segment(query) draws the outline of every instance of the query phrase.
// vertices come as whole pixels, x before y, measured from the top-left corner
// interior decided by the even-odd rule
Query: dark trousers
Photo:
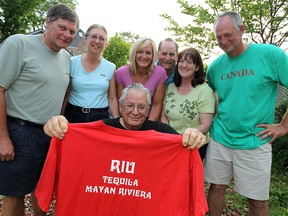
[[[109,117],[108,106],[107,108],[93,109],[89,109],[85,108],[83,109],[80,107],[75,106],[70,104],[68,104],[66,109],[64,113],[64,115],[67,119],[69,123],[78,123],[91,122],[101,120]]]
[[[202,162],[205,158],[208,144],[206,144],[200,148],[199,149],[199,153],[202,160]]]
[[[7,124],[9,135],[14,147],[15,153],[14,160],[10,161],[0,161],[0,194],[4,195],[9,196],[21,197],[32,192],[35,186],[39,179],[46,157],[50,144],[50,140],[51,138],[46,135],[43,130],[43,126],[39,125],[29,122],[18,119],[7,118]]]

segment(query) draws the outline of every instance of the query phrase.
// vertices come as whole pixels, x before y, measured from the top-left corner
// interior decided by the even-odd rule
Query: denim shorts
[[[44,132],[42,127],[34,127],[20,124],[15,122],[7,121],[7,125],[10,138],[14,146],[15,151],[15,155],[14,160],[10,161],[0,161],[0,194],[7,196],[21,197],[32,192],[35,186],[39,179],[46,157],[50,144],[50,138]]]

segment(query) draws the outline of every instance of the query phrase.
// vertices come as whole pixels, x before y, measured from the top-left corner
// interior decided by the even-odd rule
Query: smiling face
[[[137,49],[136,56],[136,62],[137,68],[145,69],[148,68],[151,63],[153,59],[153,48],[150,42],[149,44],[148,44],[142,48],[138,50]]]
[[[46,22],[46,30],[44,38],[45,44],[52,50],[56,52],[58,52],[63,48],[65,48],[69,46],[75,37],[75,36],[77,29],[77,23],[66,19],[58,18],[58,19],[52,22],[48,20]]]
[[[106,45],[107,40],[107,36],[106,32],[102,29],[98,28],[95,28],[91,29],[85,38],[86,40],[87,46],[87,50],[88,52],[92,52],[100,54],[104,49]]]
[[[131,88],[133,89],[129,89],[124,100],[120,105],[120,112],[122,116],[123,122],[121,122],[122,126],[129,130],[137,130],[141,128],[145,120],[148,116],[149,107],[146,94],[143,90],[139,89]]]
[[[218,20],[215,26],[215,35],[217,39],[219,47],[229,55],[227,56],[234,57],[242,53],[243,49],[243,44],[242,37],[244,33],[244,26],[242,25],[239,30],[235,25],[231,17],[229,16],[224,16]]]
[[[159,65],[163,67],[166,71],[173,70],[177,59],[177,50],[175,43],[174,43],[170,41],[165,41],[161,44],[161,48],[158,52],[158,59]]]
[[[194,62],[191,56],[183,56],[180,60],[179,58],[178,67],[178,71],[182,79],[186,79],[191,80],[193,79],[195,73],[199,68]]]

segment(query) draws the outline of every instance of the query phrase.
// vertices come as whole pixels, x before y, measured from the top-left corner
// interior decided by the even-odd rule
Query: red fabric
[[[48,211],[54,195],[56,196],[55,216],[71,216],[75,215],[96,216],[190,216],[204,216],[208,209],[204,189],[203,168],[201,159],[197,150],[190,151],[182,147],[180,135],[159,133],[153,130],[145,131],[131,131],[110,127],[100,121],[86,124],[70,124],[68,132],[63,140],[53,138],[42,174],[36,192],[39,204],[44,211]],[[119,167],[116,166],[119,161]]]

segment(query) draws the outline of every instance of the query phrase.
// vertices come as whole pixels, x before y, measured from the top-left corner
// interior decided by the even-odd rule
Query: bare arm
[[[4,93],[5,93],[5,89],[2,87],[0,87],[0,160],[3,161],[10,161],[14,159],[15,153],[14,146],[10,139],[8,132],[7,125],[7,116],[5,96]]]
[[[149,116],[149,120],[156,121],[160,119],[160,117],[162,110],[163,103],[165,92],[165,82],[164,82],[160,84],[159,84],[155,90],[155,92],[153,98],[152,105]]]
[[[262,140],[270,136],[271,138],[269,142],[271,143],[277,139],[277,138],[285,135],[288,134],[288,108],[285,114],[282,119],[282,121],[278,124],[271,124],[273,125],[265,124],[260,124],[256,126],[265,128],[256,135],[259,136],[260,136],[260,140]]]
[[[119,100],[121,96],[122,91],[124,88],[124,87],[120,82],[119,84],[116,80],[117,97],[118,101]]]
[[[288,107],[285,114],[286,115],[284,115],[280,124],[286,128],[288,129]]]
[[[218,96],[217,92],[214,92],[215,102],[214,116],[215,116],[218,110]]]
[[[109,109],[111,114],[113,118],[115,118],[119,117],[118,101],[117,97],[116,84],[115,77],[115,73],[114,73],[111,80],[110,80],[108,96]]]
[[[212,123],[214,115],[214,113],[201,113],[199,114],[200,118],[200,123],[198,127],[197,128],[198,130],[204,134],[208,132]]]
[[[70,95],[71,87],[71,78],[70,81],[66,91],[62,106],[61,110],[61,114],[64,114],[66,108],[68,103],[68,100]]]

